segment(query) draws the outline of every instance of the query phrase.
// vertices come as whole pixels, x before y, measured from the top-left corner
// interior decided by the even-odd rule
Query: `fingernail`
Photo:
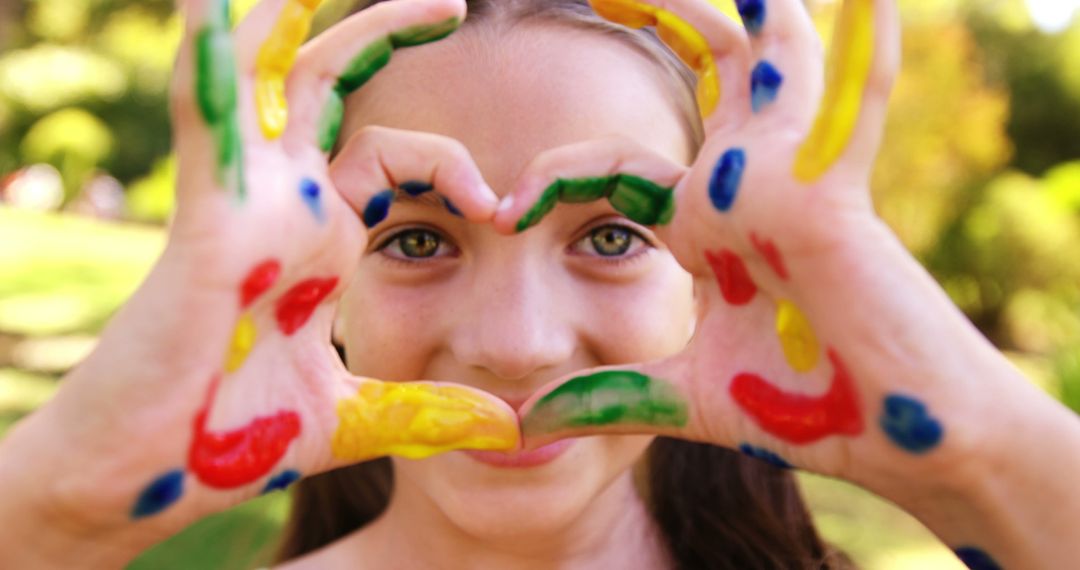
[[[512,208],[514,203],[514,199],[513,195],[508,195],[500,201],[497,210],[497,215],[502,213],[508,211]]]

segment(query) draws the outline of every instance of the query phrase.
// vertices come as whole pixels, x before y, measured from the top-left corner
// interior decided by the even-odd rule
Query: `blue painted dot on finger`
[[[442,200],[444,204],[449,213],[458,217],[464,217],[463,213],[458,209],[450,199],[444,197]]]
[[[766,449],[754,446],[744,443],[739,446],[739,450],[746,455],[765,462],[779,468],[787,469],[791,469],[794,467],[778,455]]]
[[[753,68],[751,79],[751,100],[753,112],[758,113],[776,100],[783,82],[783,76],[773,65],[766,61],[762,60]]]
[[[736,6],[746,28],[752,35],[759,35],[764,26],[766,15],[766,6],[764,0],[736,0]]]
[[[167,472],[150,483],[139,495],[131,512],[131,518],[136,519],[154,515],[164,510],[178,500],[183,493],[184,470],[177,469]]]
[[[279,490],[284,490],[300,479],[301,475],[298,471],[290,469],[282,472],[268,480],[262,492],[264,494]]]
[[[367,228],[373,227],[384,220],[387,216],[394,198],[394,190],[384,190],[372,197],[365,208],[363,214],[363,220]]]
[[[715,208],[722,212],[728,212],[733,205],[737,195],[746,164],[746,155],[744,149],[734,148],[724,153],[715,166],[709,184],[709,196]]]
[[[300,183],[300,193],[303,200],[318,221],[323,222],[325,218],[320,198],[321,194],[320,188],[317,182],[309,178],[303,178]]]
[[[399,184],[400,189],[410,196],[415,197],[433,190],[433,186],[429,183],[420,181],[407,181]]]
[[[954,550],[957,556],[966,566],[972,570],[1002,570],[1002,568],[995,560],[982,550],[974,547],[961,547]]]
[[[931,416],[924,404],[910,397],[894,394],[885,398],[883,414],[880,419],[880,426],[892,441],[905,450],[918,454],[928,452],[939,444],[943,437],[944,430],[941,424]]]

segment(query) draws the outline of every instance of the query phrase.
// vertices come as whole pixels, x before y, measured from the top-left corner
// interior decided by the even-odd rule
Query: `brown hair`
[[[846,556],[825,544],[817,533],[791,472],[724,448],[666,438],[657,438],[646,453],[642,492],[677,569],[843,569],[855,567]],[[374,521],[386,509],[394,486],[391,460],[384,458],[309,477],[295,486],[290,517],[277,555],[282,561],[314,551]],[[702,143],[703,133],[694,98],[695,76],[648,30],[632,30],[609,23],[595,15],[585,0],[469,0],[466,26],[547,23],[601,33],[628,44],[654,62],[671,87],[671,94],[681,112],[695,153]],[[382,0],[360,3],[357,10]]]

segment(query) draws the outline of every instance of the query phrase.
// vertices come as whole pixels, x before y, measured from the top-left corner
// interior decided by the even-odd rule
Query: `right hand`
[[[297,51],[318,0],[266,0],[231,34],[224,0],[185,1],[187,29],[175,75],[173,109],[179,159],[178,206],[167,249],[143,285],[107,327],[96,350],[64,380],[57,398],[14,430],[4,443],[6,468],[35,493],[42,511],[71,531],[100,537],[112,529],[138,528],[136,544],[157,541],[198,518],[314,473],[390,453],[418,457],[457,448],[512,449],[519,443],[516,413],[498,398],[461,386],[427,383],[385,383],[348,374],[328,341],[336,303],[366,246],[365,225],[377,223],[389,205],[388,187],[414,192],[436,189],[471,221],[484,222],[493,218],[497,200],[460,144],[435,136],[368,128],[341,150],[348,175],[331,175],[326,154],[336,138],[343,98],[386,62],[393,49],[441,39],[465,17],[462,0],[406,0],[380,4],[346,20]]]

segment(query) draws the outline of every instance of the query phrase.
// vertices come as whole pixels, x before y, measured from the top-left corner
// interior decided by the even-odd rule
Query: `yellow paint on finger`
[[[364,383],[355,396],[338,402],[337,411],[339,423],[332,440],[332,449],[335,457],[347,460],[360,460],[391,454],[416,459],[456,449],[512,450],[519,446],[520,434],[516,415],[470,390],[457,386],[416,382],[406,383],[368,381]]]
[[[590,0],[591,7],[602,17],[610,21],[632,28],[639,28],[650,25],[655,26],[660,37],[698,76],[697,101],[702,117],[708,117],[714,112],[720,100],[721,88],[713,54],[707,41],[693,26],[670,11],[632,0]]]
[[[287,124],[288,112],[285,90],[285,79],[293,66],[300,47],[308,35],[315,10],[321,0],[287,0],[277,21],[270,35],[261,46],[257,56],[255,74],[255,86],[256,108],[260,126],[265,138],[272,140],[278,138],[283,132]]]
[[[257,338],[257,329],[250,315],[246,314],[241,316],[236,325],[234,331],[230,344],[224,367],[227,373],[232,373],[240,369],[254,346]]]
[[[790,301],[782,300],[778,302],[776,322],[776,330],[786,358],[790,366],[798,372],[804,373],[816,368],[820,352],[819,344],[809,322],[801,311]]]
[[[812,130],[798,152],[794,166],[794,176],[802,182],[809,183],[817,180],[833,166],[846,149],[855,130],[862,108],[862,101],[873,62],[875,43],[874,0],[845,0],[836,27],[829,59],[824,97]]]

